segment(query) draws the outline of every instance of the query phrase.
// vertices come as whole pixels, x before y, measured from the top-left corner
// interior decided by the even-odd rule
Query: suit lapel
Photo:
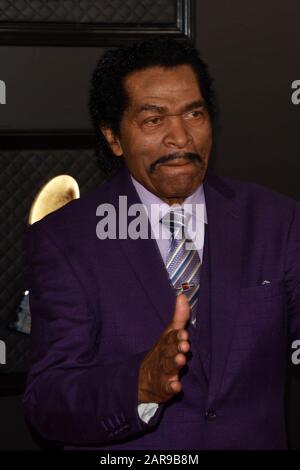
[[[119,242],[124,254],[127,258],[146,294],[149,298],[164,328],[168,325],[172,318],[176,300],[174,291],[170,283],[165,267],[155,240],[129,240],[119,240]]]
[[[139,239],[135,240],[128,237],[122,241],[122,239],[116,240],[126,257],[138,280],[152,304],[159,320],[164,328],[168,325],[172,318],[174,310],[176,297],[168,276],[164,263],[157,245],[156,241],[150,237],[146,239]],[[133,204],[142,203],[133,185],[128,172],[126,169],[122,169],[115,184],[118,189],[118,195],[126,195],[128,207]],[[117,211],[119,210],[119,203],[117,198],[114,203]],[[151,234],[151,227],[148,221],[148,234]],[[129,224],[132,219],[128,217]]]
[[[243,259],[242,246],[242,230],[238,204],[235,193],[217,177],[208,175],[205,182],[204,187],[207,210],[209,242],[211,311],[211,366],[209,386],[209,401],[213,402],[221,386],[233,333],[238,307],[241,268]]]

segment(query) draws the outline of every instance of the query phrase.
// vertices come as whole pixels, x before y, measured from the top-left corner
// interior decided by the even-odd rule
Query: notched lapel
[[[138,239],[136,240],[129,238],[122,240],[123,239],[116,240],[128,260],[129,264],[135,273],[146,294],[149,298],[156,311],[159,320],[164,328],[168,325],[172,318],[175,306],[176,297],[172,287],[155,239]],[[119,195],[127,195],[128,206],[138,203],[142,204],[134,187],[127,169],[122,169],[118,178],[117,185]],[[114,204],[118,214],[118,201],[116,198]],[[151,233],[150,223],[148,221],[148,233]]]
[[[161,256],[155,241],[150,239],[146,240],[141,239],[135,240],[118,240],[124,254],[139,280],[146,294],[155,308],[160,320],[164,329],[171,320],[175,306],[175,294],[170,282]]]

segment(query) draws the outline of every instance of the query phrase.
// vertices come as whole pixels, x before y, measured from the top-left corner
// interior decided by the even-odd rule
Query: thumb
[[[190,315],[190,307],[187,298],[185,294],[180,294],[177,298],[176,300],[175,309],[172,320],[170,325],[170,329],[184,329],[186,324],[189,319]]]

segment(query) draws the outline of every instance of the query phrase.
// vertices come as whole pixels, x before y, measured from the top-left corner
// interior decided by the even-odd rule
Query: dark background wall
[[[291,83],[300,78],[300,60],[299,22],[300,6],[298,0],[276,1],[271,0],[244,2],[233,0],[222,2],[212,0],[208,2],[197,2],[197,15],[196,42],[205,57],[216,80],[215,84],[219,94],[222,115],[221,120],[222,129],[218,141],[216,168],[220,173],[261,183],[298,199],[300,195],[299,175],[300,171],[300,140],[299,136],[300,106],[293,105],[291,99]]]
[[[300,107],[292,103],[292,82],[300,78],[300,60],[299,21],[300,5],[298,0],[272,0],[245,2],[230,0],[223,2],[216,0],[197,0],[195,11],[195,42],[207,62],[214,77],[221,110],[219,126],[212,163],[216,170],[222,174],[263,184],[280,192],[300,200],[300,184],[297,179],[300,172],[300,139],[299,135]],[[87,102],[90,74],[103,49],[99,47],[55,47],[11,46],[1,45],[0,50],[0,79],[5,81],[7,86],[7,104],[0,107],[0,150],[1,146],[1,131],[9,129],[89,129]],[[39,448],[26,429],[23,421],[20,404],[20,394],[0,397],[0,449]],[[297,369],[290,366],[287,383],[287,418],[290,447],[300,449],[300,382]],[[22,172],[21,164],[12,171]],[[5,163],[10,157],[5,153]],[[99,182],[103,176],[99,174]]]

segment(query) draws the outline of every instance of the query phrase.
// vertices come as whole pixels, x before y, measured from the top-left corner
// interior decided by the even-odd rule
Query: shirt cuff
[[[141,420],[147,424],[148,424],[151,418],[153,417],[157,410],[159,406],[157,403],[140,403],[142,404],[138,405],[138,413]]]

